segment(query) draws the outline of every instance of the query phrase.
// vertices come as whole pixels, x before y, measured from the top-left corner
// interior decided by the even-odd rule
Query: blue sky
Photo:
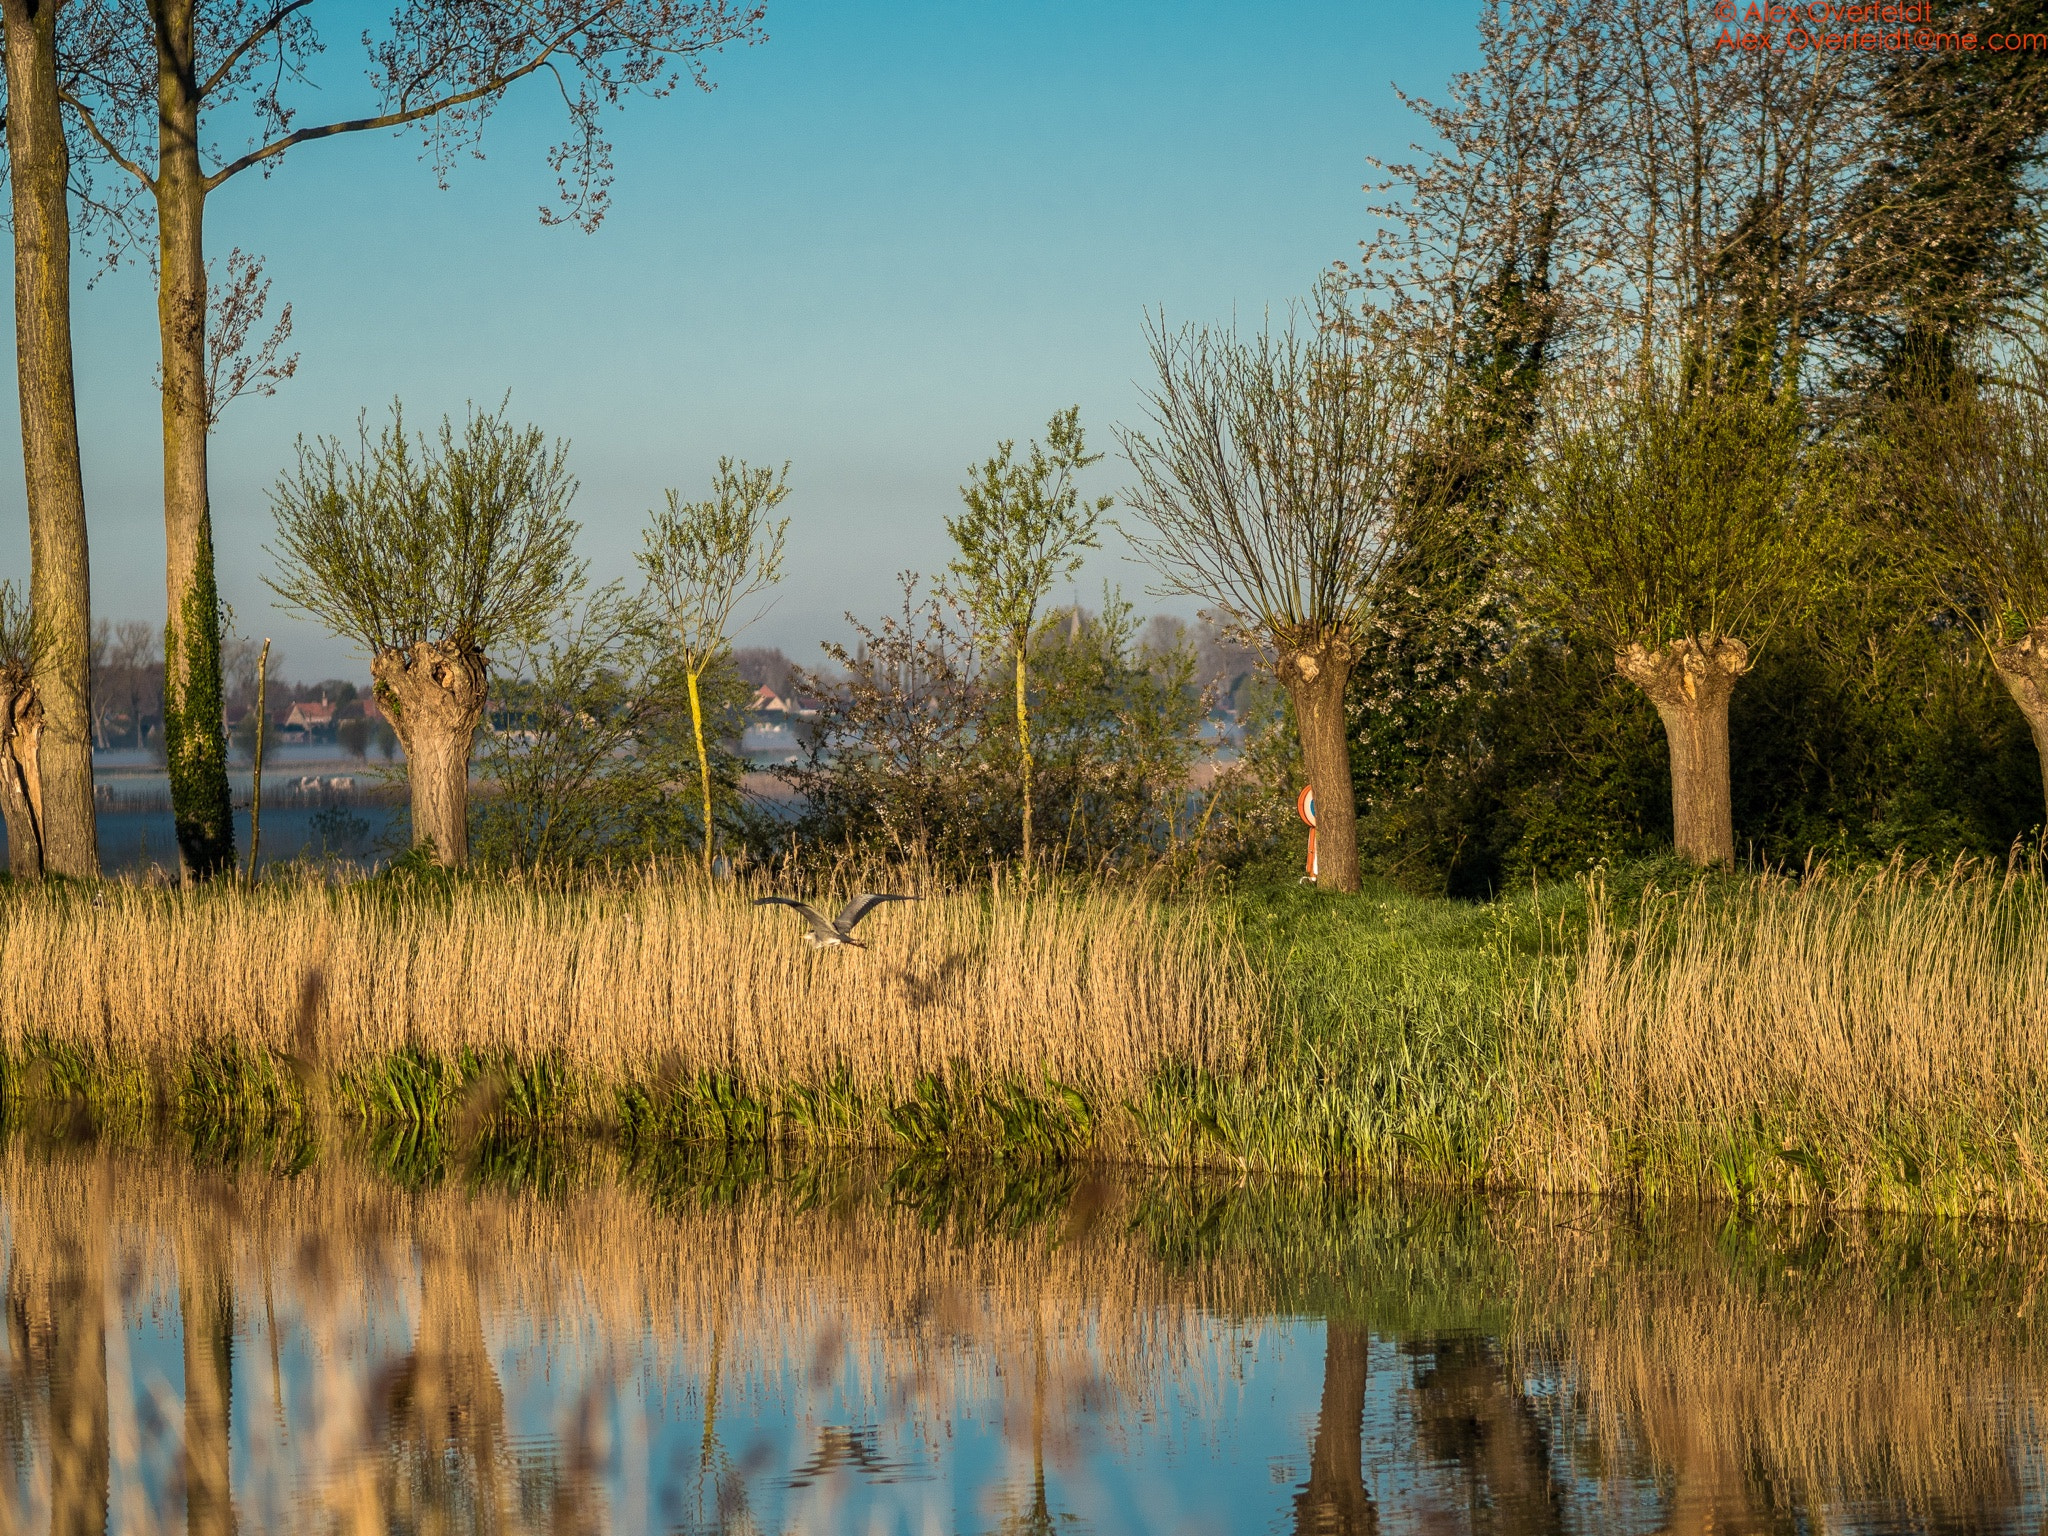
[[[267,490],[300,434],[341,433],[399,396],[418,423],[508,394],[515,414],[571,441],[585,554],[599,578],[628,574],[644,516],[668,485],[701,495],[719,454],[791,464],[792,556],[776,607],[746,638],[802,656],[890,605],[896,571],[944,566],[944,519],[969,464],[1075,402],[1105,460],[1094,490],[1121,484],[1111,427],[1136,415],[1148,307],[1176,320],[1225,321],[1283,308],[1367,233],[1368,156],[1399,157],[1417,130],[1390,86],[1433,95],[1474,53],[1472,4],[1289,0],[1252,7],[1186,0],[916,4],[770,0],[767,43],[714,62],[718,90],[635,104],[611,123],[618,157],[613,214],[596,234],[541,226],[535,210],[553,189],[544,154],[556,119],[539,89],[515,97],[441,192],[412,141],[368,134],[302,147],[270,181],[243,176],[209,202],[209,250],[261,252],[278,300],[293,303],[300,371],[274,398],[238,401],[215,437],[212,486],[222,585],[243,633],[276,635],[290,677],[368,673],[343,643],[272,609],[266,588]],[[97,611],[160,622],[164,606],[154,306],[146,269],[133,263],[77,294],[75,325]],[[17,434],[0,433],[0,577],[28,574]],[[352,8],[327,5],[325,84],[337,114],[363,101]],[[1079,579],[1084,601],[1113,579],[1146,608],[1147,573],[1113,543]]]

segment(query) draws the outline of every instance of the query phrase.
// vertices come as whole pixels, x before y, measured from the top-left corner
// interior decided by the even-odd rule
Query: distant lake
[[[2036,1297],[2048,1244],[2034,1229],[1410,1196],[1256,1180],[1011,1168],[490,1140],[460,1152],[399,1137],[350,1149],[176,1142],[95,1149],[40,1130],[0,1148],[9,1328],[0,1367],[0,1529],[967,1533],[1044,1532],[1280,1533],[2037,1532],[2048,1512],[2048,1349]]]

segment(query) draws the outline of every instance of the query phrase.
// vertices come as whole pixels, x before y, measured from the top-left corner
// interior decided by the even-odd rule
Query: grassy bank
[[[0,1080],[16,1112],[316,1127],[336,1116],[427,1150],[489,1130],[599,1130],[654,1142],[835,1142],[1032,1161],[1094,1157],[1559,1190],[2048,1217],[2048,903],[2037,870],[1973,866],[1778,877],[1597,878],[1465,905],[1381,891],[1339,899],[1285,881],[1169,897],[1117,885],[1029,894],[1001,882],[883,911],[861,930],[872,950],[811,954],[788,913],[753,908],[749,890],[652,877],[571,888],[409,880],[179,893],[117,887],[0,893]]]

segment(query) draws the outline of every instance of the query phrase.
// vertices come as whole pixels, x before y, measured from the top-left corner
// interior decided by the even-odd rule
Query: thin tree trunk
[[[17,362],[31,557],[31,606],[49,641],[35,674],[43,715],[41,841],[42,863],[52,873],[87,879],[99,875],[92,775],[91,624],[88,545],[75,398],[70,306],[69,160],[58,93],[57,30],[61,6],[53,0],[3,0],[7,102],[5,124],[14,231]]]
[[[159,155],[155,190],[159,232],[159,320],[162,352],[167,601],[163,730],[182,874],[187,881],[209,879],[236,867],[223,712],[220,617],[208,494],[208,423],[205,374],[207,288],[202,236],[206,190],[198,153],[198,88],[194,73],[193,0],[149,0],[158,53]]]
[[[1697,643],[1690,638],[1675,640],[1652,652],[1638,644],[1616,653],[1616,669],[1651,700],[1665,726],[1670,750],[1675,849],[1681,856],[1700,865],[1735,862],[1730,773],[1729,708],[1735,683],[1751,664],[1746,644],[1729,636]]]
[[[703,812],[702,862],[707,876],[711,871],[713,852],[713,799],[708,757],[703,731],[698,673],[692,672],[688,674],[688,688],[695,745],[700,771]]]
[[[106,1314],[105,1259],[92,1213],[79,1212],[78,1241],[63,1239],[61,1267],[51,1283],[52,1349],[49,1363],[51,1536],[102,1536],[107,1529],[109,1476],[109,1422],[105,1343]]]
[[[1016,638],[1015,703],[1020,756],[1022,799],[1022,839],[1023,861],[1027,870],[1033,865],[1033,766],[1028,709],[1026,635],[1021,632]]]
[[[230,1447],[234,1310],[232,1287],[217,1233],[190,1236],[181,1255],[179,1285],[184,1367],[184,1478],[188,1536],[233,1536],[236,1527],[232,1501]],[[200,1216],[202,1229],[216,1218]]]
[[[1309,1477],[1294,1501],[1296,1536],[1370,1536],[1378,1530],[1377,1508],[1363,1481],[1363,1410],[1370,1369],[1369,1355],[1370,1335],[1364,1328],[1331,1320],[1326,1325],[1326,1348],[1322,1395],[1311,1451]]]
[[[1341,639],[1326,639],[1309,646],[1282,646],[1277,675],[1293,701],[1309,782],[1314,789],[1319,888],[1355,894],[1360,887],[1355,805],[1344,703],[1349,672],[1355,659],[1349,644]]]
[[[40,767],[40,746],[44,730],[44,718],[35,683],[14,670],[0,672],[0,816],[4,818],[8,838],[10,870],[16,880],[39,880],[45,872],[43,829],[43,794]]]
[[[2025,717],[2035,742],[2044,785],[2044,795],[2048,795],[2048,619],[2029,628],[2017,641],[1992,648],[1991,658],[2000,679]]]
[[[411,799],[413,844],[431,846],[439,863],[452,869],[467,864],[467,796],[470,758],[487,696],[488,662],[478,648],[453,639],[380,650],[372,661],[373,688],[405,751]]]

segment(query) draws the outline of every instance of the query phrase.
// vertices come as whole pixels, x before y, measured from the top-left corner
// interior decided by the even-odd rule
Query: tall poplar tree
[[[208,298],[204,227],[209,195],[249,171],[267,171],[298,146],[340,135],[418,127],[438,175],[445,177],[457,152],[473,147],[492,108],[520,80],[545,73],[558,88],[569,120],[564,138],[551,154],[561,198],[542,218],[594,228],[607,210],[612,175],[602,113],[634,95],[665,96],[687,75],[706,86],[705,58],[728,43],[758,40],[762,8],[745,0],[480,0],[465,5],[404,0],[381,29],[365,32],[370,100],[360,114],[301,124],[301,93],[312,94],[307,65],[321,47],[315,14],[357,19],[332,0],[75,0],[107,65],[60,81],[66,105],[101,153],[138,182],[155,225],[162,383],[167,605],[163,723],[181,866],[187,878],[207,878],[235,867],[222,712],[221,624],[208,493]],[[240,148],[217,153],[212,137],[221,121],[252,130]]]
[[[14,244],[16,352],[31,557],[30,602],[44,640],[33,675],[41,712],[39,837],[42,869],[83,879],[98,875],[91,753],[91,615],[88,546],[75,394],[71,328],[72,164],[63,118],[61,78],[83,62],[64,53],[72,39],[64,0],[5,0],[0,5],[0,46],[4,46],[6,94],[4,117]]]

